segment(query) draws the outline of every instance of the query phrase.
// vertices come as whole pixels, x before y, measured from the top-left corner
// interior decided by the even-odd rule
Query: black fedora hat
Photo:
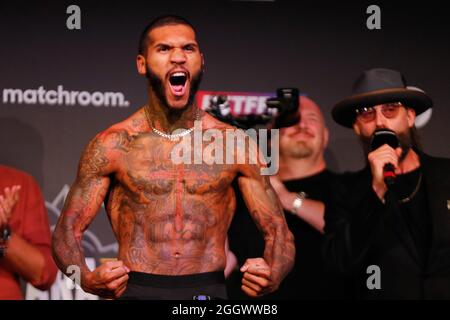
[[[353,89],[353,94],[349,97],[343,100],[334,106],[332,110],[332,117],[337,123],[348,128],[352,128],[354,122],[356,117],[356,108],[368,107],[391,102],[400,102],[406,106],[415,110],[417,116],[432,106],[432,99],[424,92],[407,87],[406,78],[399,72],[394,70],[382,68],[376,68],[365,71],[361,74],[354,84]]]

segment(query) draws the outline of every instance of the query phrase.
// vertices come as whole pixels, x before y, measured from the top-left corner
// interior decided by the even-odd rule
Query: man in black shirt
[[[294,235],[297,253],[294,268],[281,284],[277,292],[267,296],[268,299],[343,299],[349,297],[349,291],[344,278],[326,266],[321,255],[323,236],[325,202],[329,199],[331,191],[328,187],[336,175],[327,169],[324,157],[324,152],[328,142],[328,132],[320,109],[313,101],[303,95],[300,99],[300,109],[301,119],[298,124],[280,130],[280,167],[277,176],[271,177],[271,182],[281,201],[289,228]],[[236,212],[229,230],[229,238],[230,248],[236,255],[240,266],[247,258],[261,256],[264,242],[251,219],[244,202],[237,193],[237,203]],[[245,298],[240,293],[239,288],[242,276],[239,272],[235,272],[228,280],[229,296],[233,299]]]
[[[367,156],[367,166],[361,171],[349,174],[333,186],[333,198],[325,213],[326,222],[324,252],[326,260],[342,271],[353,274],[359,299],[450,299],[450,192],[450,160],[428,156],[419,149],[414,124],[416,116],[432,106],[432,101],[424,92],[409,88],[403,75],[397,71],[386,69],[371,69],[363,73],[355,83],[353,95],[337,104],[332,111],[334,120],[345,127],[352,128],[360,139]],[[400,146],[394,149],[387,144],[370,151],[370,140],[376,129],[390,129],[396,133]],[[397,176],[393,185],[389,187],[384,178],[387,164],[392,164]]]

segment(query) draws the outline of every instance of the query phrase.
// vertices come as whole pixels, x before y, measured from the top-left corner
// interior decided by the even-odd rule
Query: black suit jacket
[[[418,152],[423,174],[423,180],[428,200],[428,212],[431,224],[431,244],[428,261],[421,260],[411,237],[398,213],[399,209],[397,203],[393,205],[385,205],[378,198],[371,187],[372,176],[368,167],[361,171],[346,175],[334,185],[332,202],[327,205],[325,216],[326,223],[325,230],[326,237],[323,250],[326,261],[341,271],[353,276],[357,297],[365,299],[450,299],[450,159],[436,158]],[[372,265],[380,267],[381,289],[368,289],[366,283],[372,272],[368,273],[367,268]]]

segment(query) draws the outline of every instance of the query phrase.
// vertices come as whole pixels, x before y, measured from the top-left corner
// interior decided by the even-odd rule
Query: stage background
[[[159,14],[174,13],[187,17],[198,28],[198,37],[206,62],[206,71],[200,90],[240,92],[274,92],[279,87],[297,87],[322,107],[331,135],[326,157],[330,168],[339,172],[363,167],[361,149],[352,131],[338,126],[331,120],[330,111],[333,104],[350,94],[352,83],[363,70],[375,67],[387,67],[403,71],[410,85],[421,87],[433,98],[435,104],[430,121],[420,131],[425,152],[437,156],[450,157],[449,139],[450,99],[450,29],[446,12],[440,2],[381,4],[382,29],[371,31],[366,28],[366,8],[371,3],[362,1],[355,4],[341,1],[334,3],[318,1],[295,4],[288,2],[226,1],[212,2],[188,1],[167,3],[152,1],[98,1],[94,3],[79,1],[1,1],[0,6],[0,87],[2,94],[0,105],[0,162],[26,171],[34,176],[43,190],[52,226],[58,216],[69,187],[74,180],[79,157],[87,142],[97,133],[131,114],[146,101],[145,79],[137,75],[135,64],[138,38],[144,26]],[[50,90],[87,91],[98,104],[52,105],[33,101],[30,95],[27,103],[5,101],[5,89],[36,90],[40,87]],[[99,263],[98,258],[115,256],[117,248],[103,209],[90,228],[83,244],[93,266]],[[52,291],[43,293],[28,288],[28,298],[87,298],[64,289],[59,280]],[[81,9],[81,30],[68,30],[66,7],[76,3]],[[106,100],[107,92],[114,92],[120,105],[108,106],[99,100]]]

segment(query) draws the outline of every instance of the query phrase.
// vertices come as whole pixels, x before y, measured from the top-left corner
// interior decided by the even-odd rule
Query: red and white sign
[[[231,113],[235,115],[262,114],[266,109],[266,99],[270,97],[275,96],[275,94],[266,93],[262,93],[236,92],[214,91],[198,91],[197,96],[197,103],[200,108],[203,109],[207,108],[210,104],[210,99],[214,96],[223,95],[221,96],[226,96],[230,104]]]

